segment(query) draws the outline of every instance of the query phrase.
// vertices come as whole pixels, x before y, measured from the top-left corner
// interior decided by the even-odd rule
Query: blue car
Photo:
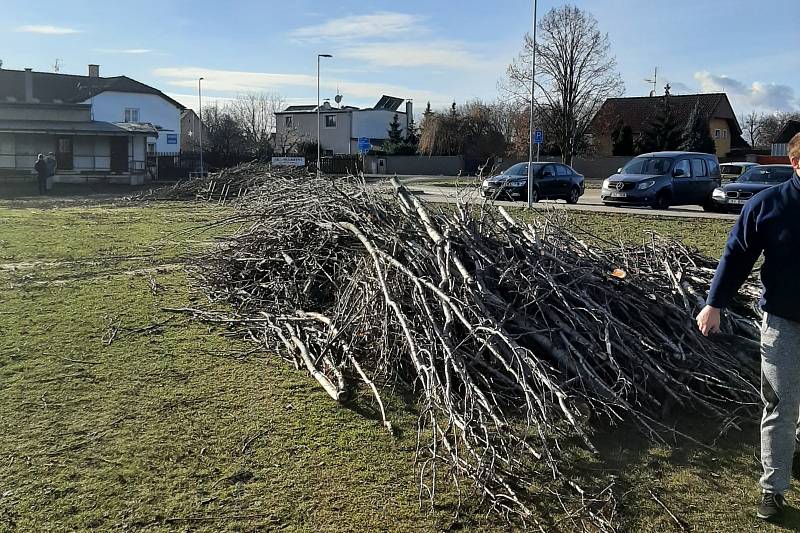
[[[569,166],[560,163],[544,162],[534,162],[532,166],[532,198],[533,202],[546,199],[563,199],[572,204],[577,203],[585,191],[584,177]],[[481,192],[484,197],[495,199],[502,197],[514,200],[521,200],[526,201],[528,197],[528,162],[523,162],[512,166],[500,174],[484,180],[481,185]]]
[[[671,151],[642,154],[631,160],[615,174],[604,181],[601,192],[601,199],[605,205],[617,205],[649,206],[655,209],[665,209],[675,205],[699,205],[710,211],[715,209],[712,196],[715,189],[719,187],[721,182],[720,166],[716,156],[704,153]]]

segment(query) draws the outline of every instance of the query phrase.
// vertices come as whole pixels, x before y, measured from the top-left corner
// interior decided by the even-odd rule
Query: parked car
[[[585,190],[584,177],[569,166],[559,163],[540,162],[532,163],[533,181],[532,197],[534,202],[545,199],[563,199],[572,204],[577,203]],[[498,175],[485,179],[482,183],[481,190],[484,197],[495,198],[505,197],[514,200],[528,200],[528,162],[523,162],[512,166]]]
[[[757,193],[791,179],[795,172],[791,165],[757,165],[749,169],[738,178],[736,182],[730,183],[715,189],[712,195],[713,204],[716,210],[723,211],[731,211],[740,210],[749,199]]]
[[[730,163],[725,163],[720,165],[721,177],[723,182],[728,181],[736,181],[741,174],[753,167],[758,165],[757,163],[749,162],[734,162]]]
[[[673,205],[700,205],[709,210],[713,208],[711,198],[713,190],[721,185],[720,167],[716,156],[704,153],[671,151],[643,154],[631,160],[614,175],[604,181],[601,192],[601,200],[608,205],[627,205],[650,206],[656,209],[665,209]]]

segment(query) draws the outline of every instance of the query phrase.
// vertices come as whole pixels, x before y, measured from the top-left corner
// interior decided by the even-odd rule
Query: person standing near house
[[[39,194],[46,194],[46,186],[48,174],[48,166],[43,154],[38,154],[37,160],[34,165],[34,169],[37,174],[38,188]]]
[[[56,173],[57,169],[57,160],[53,152],[49,152],[45,159],[47,164],[48,172],[46,183],[46,190],[52,189],[54,177]]]
[[[790,486],[792,464],[798,437],[798,421],[800,417],[800,275],[797,270],[800,259],[800,133],[789,141],[788,154],[796,175],[786,182],[761,192],[748,201],[731,232],[710,289],[707,304],[697,317],[698,327],[704,335],[719,332],[720,310],[726,307],[748,276],[762,253],[764,258],[761,274],[763,289],[760,305],[764,313],[761,329],[761,394],[764,407],[761,422],[761,459],[763,474],[760,479],[762,498],[756,514],[761,519],[776,519],[782,514],[785,504],[785,494]]]

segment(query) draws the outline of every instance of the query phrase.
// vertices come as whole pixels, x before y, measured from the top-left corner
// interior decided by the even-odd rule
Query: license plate
[[[623,192],[611,192],[610,196],[613,197],[618,198],[622,198],[627,197],[627,193]]]
[[[742,205],[746,203],[746,200],[742,199],[730,199],[727,201],[731,204],[740,205]]]

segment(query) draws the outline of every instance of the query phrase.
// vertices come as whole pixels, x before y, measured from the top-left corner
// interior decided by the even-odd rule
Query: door
[[[58,170],[74,170],[73,145],[73,139],[70,137],[60,137],[57,141],[56,161]]]
[[[555,164],[549,164],[544,166],[539,173],[535,182],[539,189],[539,193],[540,197],[558,196],[558,189],[557,182],[558,178]]]
[[[714,183],[711,178],[706,162],[703,158],[692,158],[691,163],[692,171],[693,193],[693,202],[702,205],[708,200],[714,188]]]
[[[557,164],[557,188],[559,196],[567,197],[571,186],[573,173],[570,167],[562,164]]]
[[[692,180],[691,165],[689,158],[676,161],[673,167],[672,174],[673,191],[671,202],[674,205],[683,205],[693,203],[696,194],[694,190],[695,185]]]
[[[128,141],[127,137],[110,137],[110,166],[112,172],[123,173],[129,172],[128,161],[129,156],[128,151]]]

